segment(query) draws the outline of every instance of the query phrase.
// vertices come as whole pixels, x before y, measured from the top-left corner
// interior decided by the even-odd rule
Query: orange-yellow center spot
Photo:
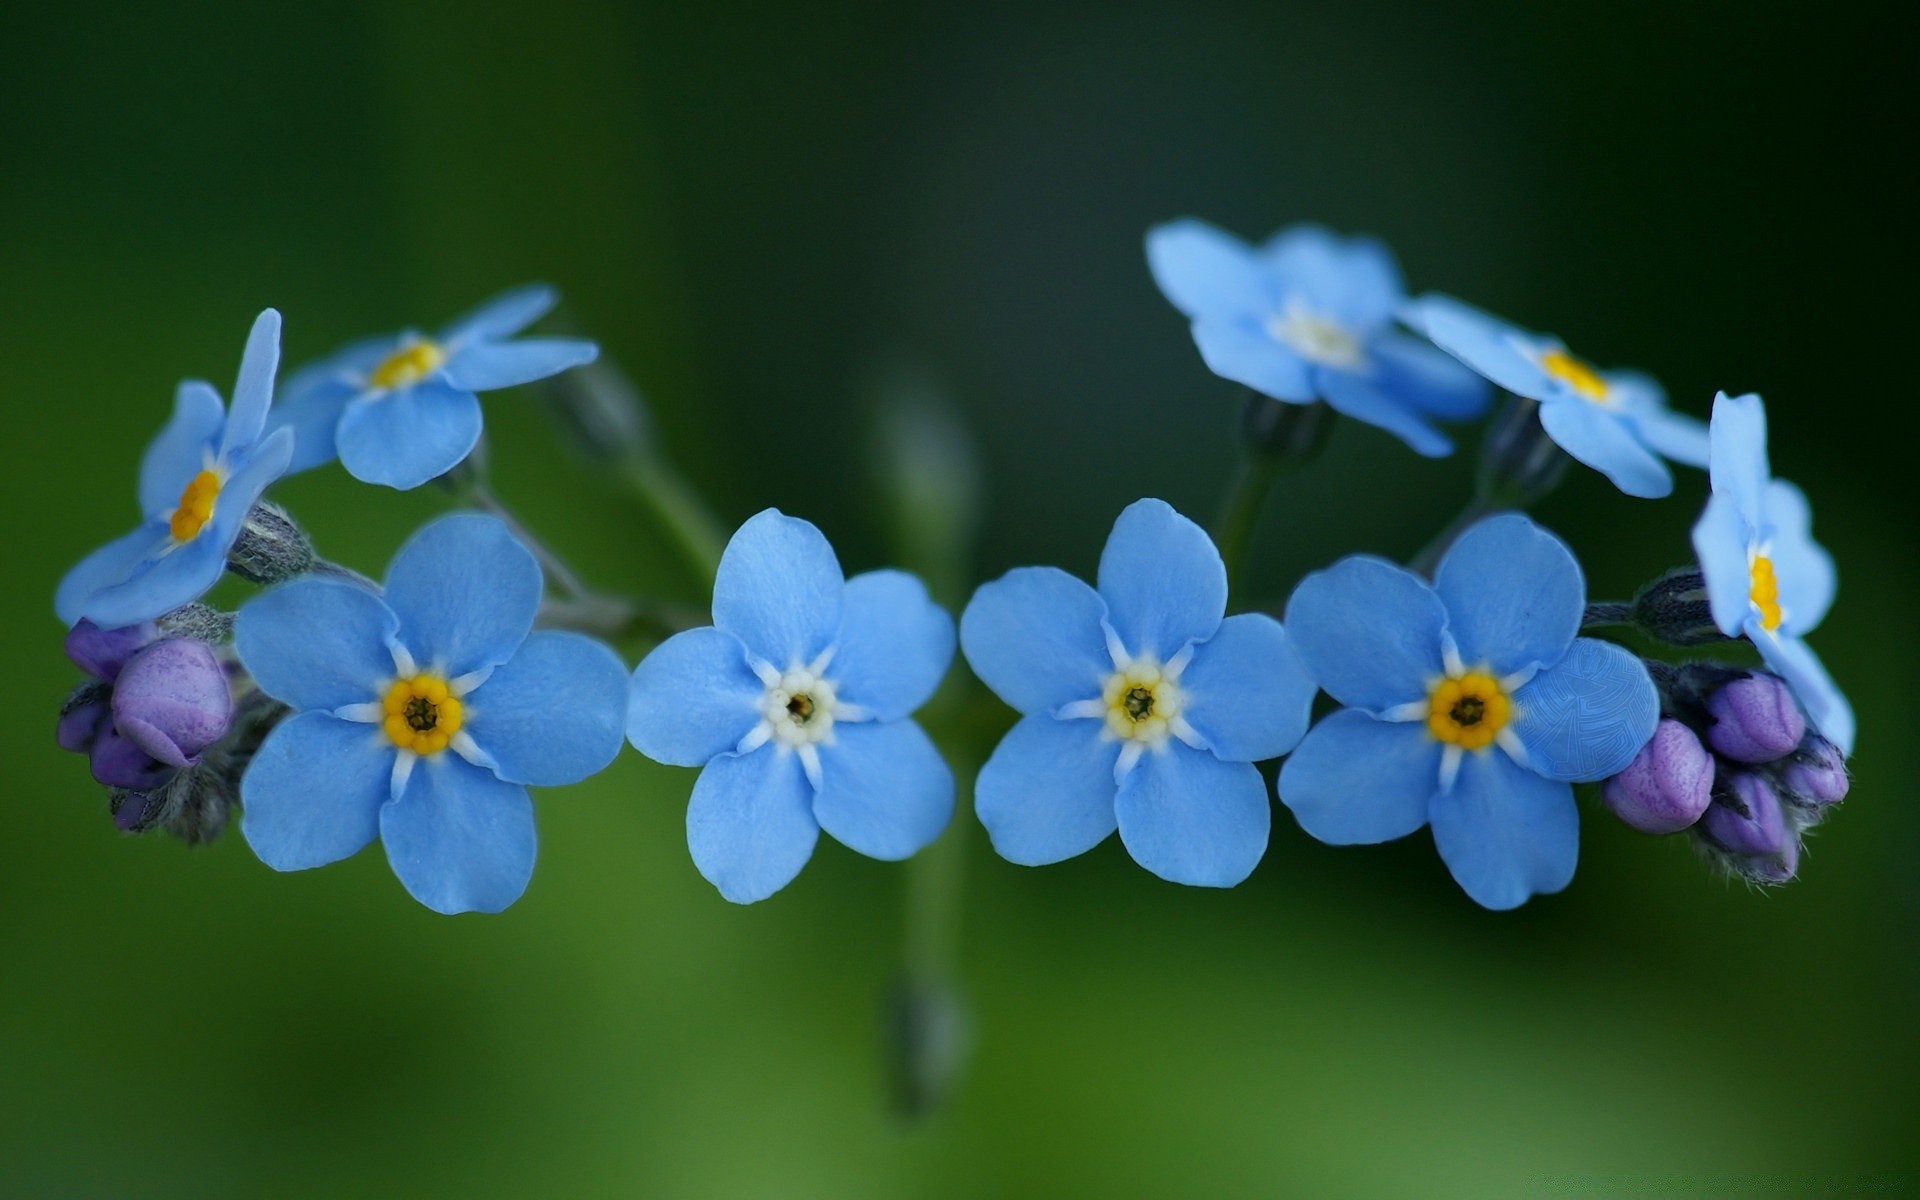
[[[445,680],[433,675],[419,675],[411,678],[395,680],[383,699],[383,730],[397,748],[422,755],[430,755],[445,750],[462,725],[464,714],[462,702],[451,693]]]
[[[1542,369],[1590,401],[1604,402],[1608,394],[1608,384],[1590,365],[1557,347],[1542,354],[1539,361]]]
[[[169,521],[170,534],[176,541],[185,542],[195,537],[211,518],[221,486],[220,476],[212,470],[202,470],[187,484]]]
[[[1781,623],[1782,615],[1778,593],[1778,583],[1773,564],[1769,558],[1763,555],[1754,557],[1750,569],[1751,578],[1750,601],[1759,614],[1763,627],[1769,631],[1776,630]]]
[[[438,345],[427,339],[403,347],[391,354],[372,370],[369,378],[372,385],[383,390],[391,390],[407,387],[423,379],[441,366],[445,360],[445,355]]]
[[[1427,728],[1436,740],[1468,750],[1478,750],[1490,745],[1511,718],[1511,701],[1498,681],[1485,672],[1470,672],[1460,676],[1439,680],[1430,692]]]

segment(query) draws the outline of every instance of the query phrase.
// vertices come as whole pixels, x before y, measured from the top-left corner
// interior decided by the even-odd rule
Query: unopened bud
[[[1712,757],[1687,725],[1666,717],[1657,724],[1652,738],[1623,771],[1603,783],[1602,796],[1609,809],[1629,827],[1651,834],[1670,834],[1690,827],[1706,812],[1711,798],[1715,769]]]
[[[64,648],[69,659],[82,670],[102,681],[112,682],[127,659],[151,641],[156,633],[154,625],[148,623],[111,629],[103,629],[82,618],[67,634]]]
[[[544,380],[535,393],[541,406],[554,421],[574,453],[591,462],[614,464],[649,452],[652,442],[652,432],[644,401],[634,383],[606,356]]]
[[[1810,734],[1791,757],[1777,766],[1784,800],[1805,818],[1817,820],[1826,808],[1843,800],[1849,791],[1850,779],[1844,756],[1834,744],[1818,734]]]
[[[1323,448],[1335,422],[1335,413],[1323,402],[1300,404],[1281,401],[1249,389],[1243,402],[1240,425],[1241,438],[1252,458],[1271,463],[1303,464],[1315,459]]]
[[[133,790],[150,790],[165,784],[177,769],[157,760],[138,745],[120,733],[111,721],[104,721],[99,727],[89,752],[90,768],[96,781],[109,787]]]
[[[1771,762],[1793,752],[1806,734],[1805,718],[1785,681],[1767,672],[1755,672],[1724,683],[1706,697],[1705,707],[1712,720],[1705,733],[1714,750],[1728,759],[1754,764]]]
[[[1653,638],[1671,645],[1690,646],[1729,640],[1714,622],[1702,574],[1693,568],[1680,568],[1668,572],[1643,587],[1631,603],[1630,612],[1633,623]]]
[[[1797,832],[1790,827],[1779,795],[1770,780],[1755,772],[1739,772],[1724,780],[1697,828],[1707,846],[1726,868],[1756,883],[1775,884],[1790,880],[1798,866],[1799,840]]]
[[[102,722],[109,718],[110,689],[103,683],[84,684],[72,693],[61,709],[56,730],[56,740],[61,749],[75,753],[90,753]]]
[[[248,581],[264,585],[270,585],[309,572],[315,563],[315,552],[310,539],[283,509],[271,503],[259,502],[249,511],[236,542],[228,554],[228,569]]]
[[[884,1047],[893,1111],[907,1121],[927,1117],[945,1104],[963,1073],[972,1043],[970,1024],[964,1000],[951,985],[926,978],[909,976],[898,981],[887,997],[883,1023]]]
[[[203,642],[177,638],[153,643],[128,660],[115,684],[111,705],[114,723],[120,734],[153,758],[174,768],[195,764],[201,752],[225,735],[232,719],[232,702],[226,672],[212,650]]]
[[[186,638],[218,646],[231,641],[235,615],[200,602],[194,602],[171,611],[157,620],[158,631],[162,636]]]
[[[1572,460],[1543,429],[1539,417],[1539,403],[1533,400],[1513,395],[1489,422],[1482,443],[1479,470],[1480,494],[1502,505],[1525,508],[1558,487]]]

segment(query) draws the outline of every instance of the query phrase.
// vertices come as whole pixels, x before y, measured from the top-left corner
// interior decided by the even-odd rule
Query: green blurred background
[[[941,13],[882,3],[646,5],[554,1],[539,5],[9,5],[0,10],[0,400],[5,422],[6,837],[0,839],[0,1193],[10,1196],[1474,1196],[1575,1192],[1892,1193],[1915,1158],[1919,904],[1914,737],[1901,709],[1917,658],[1908,364],[1910,61],[1868,7],[1348,3],[979,4]],[[1161,884],[1113,844],[1045,871],[1001,863],[969,819],[962,969],[979,1049],[950,1109],[914,1127],[886,1115],[877,1013],[901,951],[903,871],[825,843],[797,884],[750,909],[724,904],[687,861],[682,808],[693,775],[625,756],[590,785],[539,795],[543,855],[528,896],[502,917],[441,919],[405,897],[377,850],[325,871],[276,876],[233,835],[204,850],[115,834],[81,760],[52,747],[54,710],[72,682],[49,597],[67,564],[133,519],[132,470],[182,376],[230,381],[251,315],[278,306],[292,363],[366,332],[445,320],[505,285],[542,278],[649,394],[664,443],[731,522],[769,503],[819,521],[855,570],[887,558],[863,452],[876,383],[904,371],[936,381],[979,435],[989,480],[980,573],[1041,560],[1089,573],[1114,512],[1147,493],[1207,518],[1232,451],[1233,388],[1209,376],[1143,267],[1143,229],[1190,212],[1254,237],[1304,217],[1386,237],[1416,288],[1443,287],[1666,380],[1679,406],[1703,416],[1715,388],[1762,390],[1772,406],[1775,469],[1807,486],[1845,586],[1816,643],[1862,714],[1855,796],[1813,845],[1795,885],[1763,895],[1708,875],[1683,844],[1629,834],[1592,805],[1574,886],[1509,915],[1480,912],[1451,884],[1425,836],[1369,850],[1319,847],[1278,810],[1272,849],[1250,882],[1224,894]],[[1463,497],[1469,462],[1423,462],[1374,430],[1341,427],[1322,463],[1275,495],[1252,575],[1270,595],[1344,551],[1410,554]],[[600,583],[689,595],[655,528],[615,489],[575,469],[524,395],[488,399],[500,487]],[[1539,513],[1577,545],[1597,595],[1618,595],[1685,556],[1704,481],[1689,474],[1668,503],[1631,501],[1580,471]],[[335,469],[278,490],[334,558],[374,571],[440,499],[355,486]]]

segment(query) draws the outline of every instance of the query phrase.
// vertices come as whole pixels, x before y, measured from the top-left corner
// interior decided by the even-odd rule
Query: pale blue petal
[[[1789,482],[1774,480],[1767,487],[1765,502],[1771,557],[1776,571],[1784,632],[1794,637],[1804,636],[1818,626],[1833,602],[1837,587],[1837,573],[1831,555],[1811,537],[1811,508],[1802,490]]]
[[[241,832],[255,854],[272,869],[288,871],[318,867],[349,857],[370,843],[379,832],[380,808],[388,802],[396,751],[377,725],[344,721],[322,712],[304,712],[285,718],[264,740],[241,781]]]
[[[483,421],[479,399],[436,376],[404,389],[361,396],[346,405],[335,433],[341,464],[357,479],[402,490],[414,488],[449,471],[467,457],[481,435]]]
[[[1270,834],[1271,812],[1266,785],[1257,768],[1247,763],[1226,763],[1207,752],[1170,739],[1161,750],[1146,753],[1120,783],[1115,809],[1121,839],[1135,861],[1166,881],[1196,886],[1231,887],[1246,879],[1263,856]]]
[[[1343,709],[1319,721],[1282,766],[1278,779],[1278,795],[1307,834],[1333,845],[1372,844],[1401,838],[1427,824],[1430,801],[1438,789],[1442,748],[1426,731],[1423,722],[1386,722],[1357,709]]]
[[[1751,579],[1748,555],[1750,531],[1730,497],[1717,493],[1711,496],[1701,517],[1692,530],[1692,540],[1707,589],[1710,608],[1716,626],[1727,636],[1737,636],[1751,611]]]
[[[219,452],[221,460],[230,462],[237,453],[253,446],[262,436],[273,395],[273,385],[280,354],[281,316],[276,310],[269,308],[259,314],[250,331],[237,377]]]
[[[1317,396],[1312,367],[1305,359],[1249,321],[1208,318],[1194,322],[1191,333],[1209,370],[1223,378],[1236,382],[1277,400],[1298,403],[1311,403]]]
[[[167,518],[177,506],[187,483],[208,466],[224,426],[225,411],[217,392],[205,381],[191,380],[182,382],[177,388],[174,415],[144,452],[139,475],[139,500],[141,511],[148,520]]]
[[[960,619],[960,642],[971,670],[1003,701],[1023,714],[1047,713],[1067,703],[1097,697],[1113,666],[1103,630],[1108,608],[1097,592],[1078,578],[1052,567],[1018,568],[976,590]]]
[[[380,835],[392,869],[410,894],[423,905],[442,914],[502,911],[524,894],[538,853],[532,800],[523,786],[505,781],[451,753],[444,752],[419,760],[400,796],[379,811]]]
[[[1188,218],[1156,225],[1146,235],[1146,249],[1149,266],[1156,284],[1171,303],[1190,318],[1206,316],[1259,316],[1275,308],[1277,299],[1251,246],[1204,221]]]
[[[558,300],[557,292],[548,285],[525,285],[495,297],[447,327],[437,340],[444,346],[457,346],[471,339],[495,339],[509,337],[531,324],[552,309]]]
[[[620,750],[627,717],[628,685],[626,667],[608,647],[579,633],[541,630],[529,636],[516,653],[465,698],[465,731],[493,763],[496,774],[507,781],[536,786],[560,786],[578,782],[609,766]]]
[[[1101,740],[1102,723],[1093,719],[1060,720],[1041,712],[1025,717],[1006,734],[979,773],[975,789],[975,809],[997,852],[1009,861],[1028,866],[1046,865],[1079,855],[1099,844],[1116,829],[1114,769],[1119,752],[1119,742]]]
[[[1225,610],[1228,589],[1224,564],[1210,537],[1201,527],[1158,499],[1142,499],[1128,506],[1119,516],[1105,545],[1099,565],[1098,590],[1108,609],[1108,620],[1126,650],[1137,657],[1148,653],[1165,662],[1192,640],[1204,640],[1217,632]]]
[[[398,620],[384,601],[364,588],[345,581],[307,577],[287,582],[250,600],[239,610],[234,629],[234,647],[243,664],[264,693],[297,709],[329,709],[380,700],[384,685],[395,676],[390,641],[398,628]]]
[[[162,553],[170,543],[169,531],[164,524],[145,524],[94,550],[67,572],[56,589],[55,610],[61,621],[70,627],[82,619],[88,603],[94,595],[105,589],[126,582],[146,560]]]
[[[1491,910],[1516,908],[1533,895],[1560,892],[1572,879],[1578,858],[1578,813],[1570,784],[1544,778],[1521,767],[1497,750],[1466,753],[1455,787],[1434,797],[1429,814],[1436,847],[1456,880],[1473,900]]]
[[[269,429],[287,428],[294,432],[295,447],[288,473],[306,471],[337,459],[336,429],[347,405],[366,390],[359,382],[335,374],[306,384],[295,391],[291,383],[286,391],[286,398],[274,406],[269,419]]]
[[[743,756],[723,755],[706,766],[695,783],[687,814],[688,846],[697,869],[728,901],[745,904],[764,899],[787,885],[808,862],[820,830],[812,811],[813,793],[797,755],[767,746]]]
[[[1538,401],[1554,394],[1555,384],[1526,350],[1542,339],[1453,297],[1430,293],[1402,307],[1401,318],[1412,328],[1427,335],[1436,345],[1503,389]]]
[[[847,581],[840,629],[829,672],[840,698],[864,707],[880,721],[896,721],[923,705],[944,678],[955,651],[955,626],[945,610],[933,603],[924,586],[915,576],[896,570],[879,570],[858,575]]]
[[[1423,580],[1395,564],[1367,556],[1351,556],[1302,580],[1287,605],[1285,624],[1294,649],[1321,687],[1344,705],[1378,711],[1427,696],[1430,681],[1444,674],[1441,645],[1448,615],[1439,597]]]
[[[1344,415],[1382,429],[1392,434],[1417,453],[1427,457],[1445,457],[1453,452],[1453,442],[1402,399],[1383,390],[1369,377],[1346,371],[1321,368],[1315,371],[1317,389],[1332,408]]]
[[[1623,771],[1652,737],[1659,718],[1659,696],[1640,658],[1616,645],[1595,639],[1577,638],[1563,658],[1541,672],[1513,695],[1512,729],[1525,747],[1527,767],[1548,778],[1572,782],[1593,782]]]
[[[780,669],[809,664],[831,645],[841,626],[845,587],[844,576],[830,543],[814,525],[769,507],[748,520],[733,534],[718,565],[712,605],[715,626],[738,637],[750,653]]]
[[[540,380],[594,360],[599,352],[595,342],[576,339],[539,338],[504,342],[479,341],[460,347],[448,360],[442,370],[454,387],[473,392],[505,388]]]
[[[504,663],[524,641],[532,627],[542,593],[541,572],[533,556],[498,518],[475,514],[452,514],[437,519],[413,535],[395,556],[386,575],[386,600],[400,620],[399,639],[422,667],[432,667],[450,678]]]
[[[1291,751],[1305,733],[1317,687],[1301,663],[1280,623],[1265,614],[1247,613],[1225,618],[1215,636],[1195,648],[1193,658],[1177,682],[1186,699],[1181,713],[1216,756],[1225,761],[1259,762]]]
[[[1697,419],[1676,413],[1661,407],[1650,407],[1629,411],[1627,419],[1639,441],[1661,456],[1671,461],[1695,467],[1706,467],[1709,461],[1710,443],[1708,427]]]
[[[1565,543],[1521,514],[1511,513],[1484,519],[1459,536],[1436,570],[1435,587],[1448,612],[1448,628],[1464,663],[1471,667],[1486,665],[1501,676],[1553,663],[1563,655],[1578,633],[1584,614],[1585,588],[1582,570]]]
[[[156,557],[137,567],[125,581],[96,590],[82,602],[81,615],[103,628],[116,628],[152,620],[176,608],[199,599],[218,582],[225,569],[227,546],[215,536],[218,532],[210,522],[199,537],[162,553],[168,541],[155,544]]]
[[[1396,332],[1385,332],[1371,340],[1364,349],[1380,390],[1430,417],[1451,421],[1475,419],[1487,410],[1493,391],[1485,379],[1430,343]]]
[[[1624,417],[1582,399],[1559,399],[1542,404],[1539,415],[1544,430],[1569,455],[1604,474],[1623,494],[1643,498],[1659,498],[1671,493],[1673,479],[1666,465],[1637,440]]]
[[[1709,469],[1712,488],[1715,494],[1727,496],[1749,528],[1761,526],[1766,487],[1770,479],[1765,406],[1756,393],[1732,398],[1721,392],[1715,399],[1710,425]]]
[[[1798,638],[1773,635],[1755,628],[1749,634],[1768,666],[1786,678],[1807,714],[1820,733],[1839,747],[1843,754],[1851,756],[1856,736],[1856,719],[1851,705],[1813,650]]]
[[[632,674],[627,735],[639,752],[656,761],[677,766],[701,766],[736,747],[760,721],[759,706],[766,688],[748,665],[745,649],[735,636],[710,626],[677,633],[651,651]]]
[[[1401,275],[1390,251],[1383,243],[1368,237],[1343,238],[1320,226],[1304,223],[1279,232],[1261,248],[1260,258],[1278,282],[1283,302],[1298,296],[1312,313],[1363,337],[1389,323],[1405,295]]]
[[[905,859],[932,842],[950,822],[954,804],[954,782],[951,770],[920,725],[908,720],[835,725],[831,741],[819,746],[822,781],[812,805],[820,827],[847,847],[873,858],[891,860]]]

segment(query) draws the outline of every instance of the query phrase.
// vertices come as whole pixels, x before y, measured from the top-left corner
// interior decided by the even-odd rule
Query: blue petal
[[[82,604],[81,615],[103,628],[115,628],[152,620],[176,608],[199,599],[218,582],[224,570],[226,547],[214,536],[211,524],[200,536],[161,554],[135,569],[124,582],[107,586],[92,593]],[[157,551],[169,543],[159,543]]]
[[[1471,420],[1485,413],[1493,393],[1486,380],[1431,344],[1397,332],[1386,332],[1369,341],[1364,351],[1374,370],[1379,389],[1422,413],[1443,420]]]
[[[1448,615],[1439,597],[1426,583],[1402,567],[1367,556],[1351,556],[1302,580],[1287,605],[1285,624],[1294,649],[1320,686],[1344,705],[1379,711],[1426,696],[1431,681],[1444,673],[1441,646]]]
[[[1532,895],[1559,892],[1572,880],[1578,856],[1578,814],[1570,784],[1535,775],[1496,750],[1466,753],[1455,786],[1432,800],[1430,819],[1436,846],[1454,877],[1471,898],[1488,909],[1505,910],[1519,906]]]
[[[557,292],[549,286],[536,284],[523,286],[498,295],[444,329],[438,340],[442,345],[457,346],[471,339],[493,339],[509,337],[531,324],[553,308],[558,299]]]
[[[1341,238],[1325,228],[1304,223],[1279,232],[1263,246],[1259,256],[1277,280],[1284,300],[1299,296],[1314,314],[1363,336],[1387,324],[1405,297],[1404,286],[1391,252],[1383,243],[1368,237]]]
[[[1594,782],[1622,771],[1651,739],[1659,718],[1659,697],[1645,667],[1637,656],[1608,642],[1580,637],[1564,655],[1514,694],[1513,730],[1525,747],[1528,767],[1547,778],[1572,782]]]
[[[377,725],[344,721],[322,712],[304,712],[286,718],[267,736],[241,781],[241,831],[252,850],[266,865],[284,872],[325,865],[349,857],[370,843],[379,832],[380,810],[389,800],[396,750]]]
[[[1457,539],[1436,570],[1435,587],[1448,612],[1448,627],[1463,662],[1470,666],[1485,664],[1497,675],[1506,675],[1557,662],[1576,637],[1584,615],[1585,589],[1582,571],[1564,542],[1522,515],[1515,513],[1490,517],[1472,526]]]
[[[1729,497],[1742,519],[1751,527],[1759,527],[1770,473],[1767,445],[1767,425],[1763,401],[1754,393],[1732,398],[1721,392],[1715,399],[1710,426],[1709,470],[1713,493]]]
[[[1693,528],[1692,539],[1696,555],[1701,566],[1714,623],[1726,636],[1737,636],[1751,611],[1751,581],[1748,551],[1751,533],[1730,496],[1717,493],[1710,497],[1702,516]]]
[[[1768,634],[1760,629],[1749,633],[1768,666],[1786,678],[1809,717],[1822,735],[1839,747],[1843,755],[1851,755],[1856,737],[1856,719],[1851,705],[1811,648],[1795,637]]]
[[[1344,415],[1382,429],[1394,435],[1417,453],[1427,457],[1445,457],[1453,452],[1453,442],[1401,399],[1383,390],[1366,376],[1342,370],[1322,369],[1315,372],[1318,389],[1331,407]]]
[[[1191,333],[1207,367],[1215,374],[1273,398],[1295,403],[1309,403],[1318,397],[1311,365],[1295,352],[1246,321],[1208,318],[1194,322]]]
[[[337,458],[336,429],[347,404],[362,392],[362,388],[353,381],[338,376],[310,383],[295,394],[289,389],[289,398],[274,407],[270,420],[270,428],[291,428],[295,437],[295,450],[289,466],[289,474],[319,467]]]
[[[919,724],[909,720],[834,725],[832,741],[819,747],[822,781],[812,807],[820,827],[850,849],[880,860],[904,859],[931,843],[950,822],[954,804],[954,782],[951,770]]]
[[[699,872],[730,901],[743,904],[765,899],[791,882],[810,858],[820,830],[812,811],[814,797],[798,755],[768,746],[745,755],[722,755],[704,768],[694,786],[686,818],[689,849]]]
[[[1128,506],[1119,516],[1105,545],[1099,565],[1098,590],[1108,609],[1108,620],[1126,650],[1137,657],[1148,653],[1165,662],[1191,641],[1208,639],[1218,630],[1225,611],[1228,586],[1223,562],[1211,539],[1202,528],[1159,499],[1142,499]]]
[[[1710,455],[1710,440],[1707,426],[1696,419],[1672,412],[1662,407],[1648,407],[1629,411],[1627,419],[1637,439],[1645,446],[1668,460],[1696,467],[1707,467]]]
[[[336,442],[342,465],[357,479],[402,490],[414,488],[449,471],[467,457],[481,435],[483,420],[478,398],[436,376],[404,389],[360,397],[347,404],[337,425]]]
[[[1204,221],[1188,218],[1157,225],[1146,236],[1147,259],[1155,282],[1170,302],[1190,318],[1265,314],[1277,305],[1264,270],[1250,245]]]
[[[735,636],[710,626],[677,633],[651,651],[632,674],[626,735],[640,752],[655,761],[678,766],[701,766],[736,747],[760,721],[759,706],[766,688],[747,664],[746,650]]]
[[[734,534],[723,553],[715,578],[712,608],[715,626],[738,637],[751,653],[780,669],[811,663],[830,646],[841,626],[845,587],[844,576],[830,543],[814,525],[769,507],[748,520]]]
[[[1096,697],[1113,667],[1103,629],[1108,609],[1098,593],[1079,579],[1053,567],[1018,568],[978,588],[961,616],[960,642],[971,670],[1004,702],[1024,714],[1047,713],[1067,703]]]
[[[1245,879],[1259,862],[1268,844],[1272,816],[1266,785],[1257,768],[1248,763],[1227,763],[1206,752],[1171,739],[1162,750],[1147,752],[1121,782],[1114,808],[1121,839],[1136,862],[1166,881],[1196,886],[1231,887]]]
[[[1092,720],[1060,720],[1041,712],[1025,717],[1006,734],[979,773],[975,788],[976,813],[998,853],[1009,861],[1028,866],[1046,865],[1079,855],[1099,844],[1116,828],[1114,770],[1119,751],[1119,742],[1101,739],[1102,723]]]
[[[219,452],[222,462],[230,461],[239,452],[253,446],[261,439],[272,400],[274,378],[280,354],[281,316],[276,310],[269,308],[261,312],[251,328],[236,381]]]
[[[207,466],[226,418],[218,393],[204,381],[183,381],[177,389],[174,416],[144,451],[139,475],[139,501],[142,514],[149,520],[168,517],[177,506],[188,483]]]
[[[945,676],[955,649],[955,632],[951,617],[930,598],[923,584],[912,575],[891,569],[861,574],[847,581],[840,630],[829,670],[839,697],[866,708],[880,721],[897,721],[925,703]]]
[[[626,723],[628,698],[627,673],[622,661],[605,645],[573,632],[543,631],[530,635],[516,653],[465,699],[466,731],[493,763],[495,772],[506,781],[536,786],[559,786],[578,782],[607,767],[619,752]]]
[[[504,663],[517,651],[531,630],[542,593],[541,572],[534,558],[499,519],[474,513],[443,516],[417,532],[396,554],[386,575],[386,600],[400,620],[400,640],[422,667],[430,666],[451,678]]]
[[[1327,716],[1314,727],[1283,765],[1278,778],[1279,796],[1308,835],[1333,845],[1370,844],[1401,838],[1427,823],[1430,802],[1438,789],[1442,749],[1419,722],[1386,722],[1357,709],[1344,709]]]
[[[1585,400],[1568,398],[1542,404],[1539,413],[1542,426],[1554,442],[1574,458],[1606,475],[1624,494],[1642,498],[1660,498],[1672,491],[1672,476],[1666,465],[1637,440],[1624,417]]]
[[[447,378],[456,388],[476,392],[515,386],[546,378],[573,367],[593,361],[597,356],[599,347],[593,342],[584,340],[543,338],[503,342],[478,341],[460,348],[448,359],[443,369]]]
[[[94,550],[68,571],[56,588],[55,610],[62,622],[70,626],[78,623],[84,615],[89,601],[102,590],[124,583],[147,560],[162,553],[170,543],[169,531],[164,524],[145,524]]]
[[[1832,604],[1837,588],[1837,572],[1830,554],[1811,537],[1811,508],[1803,492],[1793,484],[1776,480],[1768,485],[1765,501],[1771,557],[1776,570],[1783,630],[1794,637],[1803,636],[1817,627]]]
[[[1294,747],[1306,731],[1317,686],[1307,674],[1279,621],[1260,613],[1247,613],[1225,618],[1214,637],[1196,647],[1193,658],[1177,683],[1185,695],[1184,717],[1216,756],[1225,761],[1257,762],[1280,756]]]
[[[1454,298],[1430,293],[1402,307],[1401,317],[1409,326],[1427,335],[1436,345],[1503,389],[1538,401],[1554,393],[1553,380],[1524,349],[1540,339],[1524,330]]]
[[[234,648],[264,693],[297,709],[329,710],[379,700],[383,685],[395,675],[390,643],[399,621],[384,601],[364,588],[344,581],[306,577],[287,582],[250,600],[239,610],[234,629]]]
[[[505,781],[451,753],[443,752],[418,761],[402,794],[379,811],[380,834],[392,869],[410,894],[423,905],[443,914],[502,911],[523,895],[535,865],[537,842],[532,802],[524,786]]]

